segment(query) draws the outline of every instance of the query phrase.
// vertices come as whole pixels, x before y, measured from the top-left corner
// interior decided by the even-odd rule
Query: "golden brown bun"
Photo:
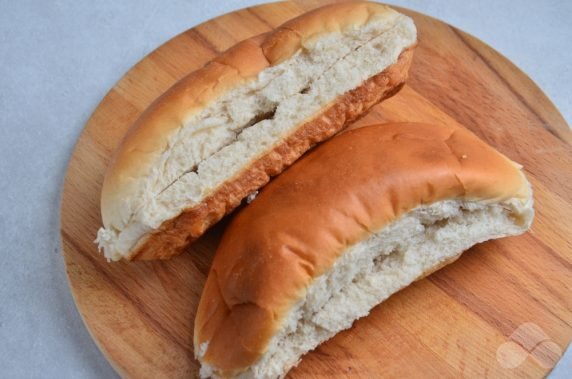
[[[101,210],[104,228],[121,231],[129,224],[129,218],[138,210],[127,204],[126,200],[144,191],[141,179],[148,177],[159,158],[169,147],[169,140],[184,122],[224,94],[256,77],[261,71],[288,58],[323,34],[358,27],[374,20],[381,20],[397,13],[380,4],[364,2],[352,2],[323,7],[292,20],[272,32],[243,41],[210,62],[203,68],[188,75],[159,98],[146,110],[129,131],[115,155],[104,179],[101,198]],[[345,124],[359,116],[371,106],[397,92],[405,81],[412,57],[414,46],[402,52],[398,61],[350,92],[339,97],[319,114],[308,120],[287,138],[236,176],[231,178],[191,208],[184,209],[175,217],[165,221],[157,228],[148,232],[135,243],[123,257],[129,259],[164,259],[175,255],[238,205],[242,199],[268,182],[270,176],[276,175],[293,162],[311,146],[328,138],[343,128]]]
[[[226,231],[218,249],[201,298],[195,323],[195,351],[208,342],[208,347],[201,360],[223,376],[236,374],[257,361],[265,351],[269,341],[281,326],[285,316],[316,278],[330,270],[333,264],[348,247],[362,240],[416,207],[448,199],[461,199],[470,201],[501,202],[511,199],[526,204],[531,195],[527,181],[517,165],[480,140],[465,128],[408,123],[371,126],[349,131],[319,146],[264,188],[253,202],[236,216]]]

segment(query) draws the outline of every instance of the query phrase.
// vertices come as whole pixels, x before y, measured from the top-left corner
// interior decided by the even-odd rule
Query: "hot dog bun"
[[[241,200],[268,182],[269,177],[278,174],[312,146],[334,134],[377,102],[394,94],[401,86],[406,78],[416,40],[416,29],[411,19],[383,5],[366,2],[352,2],[324,7],[305,14],[266,34],[243,41],[177,83],[147,109],[133,126],[118,149],[105,177],[101,198],[102,227],[98,233],[97,241],[109,260],[167,258],[177,253],[239,204]]]
[[[522,233],[528,229],[533,219],[532,196],[530,186],[520,167],[462,127],[400,123],[370,126],[346,132],[320,145],[265,187],[251,204],[237,214],[225,232],[214,259],[200,302],[195,323],[195,354],[202,364],[201,377],[273,378],[282,376],[308,351],[369,313],[370,309],[400,289],[457,259],[464,250],[481,241]]]

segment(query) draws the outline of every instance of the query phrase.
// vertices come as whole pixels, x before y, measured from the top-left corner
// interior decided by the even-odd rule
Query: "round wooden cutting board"
[[[572,339],[572,135],[559,112],[535,84],[504,57],[476,39],[444,23],[418,13],[400,9],[415,20],[420,37],[408,83],[398,95],[376,107],[353,127],[381,121],[417,121],[463,124],[507,156],[524,165],[535,193],[536,217],[532,230],[524,235],[481,244],[467,252],[460,260],[397,294],[343,332],[304,357],[298,367],[289,372],[292,378],[356,377],[501,377],[512,376],[540,378],[548,373]],[[151,102],[178,80],[238,41],[265,32],[306,11],[329,2],[324,0],[266,4],[224,15],[189,30],[167,42],[132,68],[107,94],[89,120],[77,144],[68,169],[62,201],[61,232],[65,262],[74,299],[86,325],[101,350],[121,375],[138,378],[197,377],[199,364],[193,357],[193,323],[197,305],[213,255],[224,226],[225,220],[176,259],[158,262],[107,263],[93,243],[100,221],[99,201],[103,175],[111,156],[129,127]]]

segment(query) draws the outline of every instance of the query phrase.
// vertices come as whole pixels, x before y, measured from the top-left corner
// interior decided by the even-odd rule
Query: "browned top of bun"
[[[277,64],[294,55],[297,51],[313,41],[321,35],[331,33],[340,33],[349,28],[362,26],[370,22],[386,18],[395,13],[392,9],[382,4],[370,2],[353,1],[321,7],[288,21],[270,34],[261,45],[265,56],[272,65]]]
[[[255,200],[235,217],[221,241],[202,295],[195,323],[195,352],[202,343],[208,342],[208,347],[202,360],[226,375],[239,372],[258,360],[264,352],[270,339],[281,326],[285,315],[316,277],[327,271],[346,248],[387,225],[405,213],[421,205],[447,199],[459,199],[489,202],[518,201],[524,205],[531,195],[526,179],[517,165],[463,128],[409,123],[370,126],[347,132],[319,146],[264,188]]]

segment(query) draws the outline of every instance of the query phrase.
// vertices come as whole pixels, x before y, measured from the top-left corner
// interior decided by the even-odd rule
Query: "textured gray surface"
[[[198,23],[225,12],[260,2],[251,0],[216,1],[174,0],[163,2],[148,0],[56,1],[0,0],[0,179],[0,248],[2,261],[0,272],[0,377],[85,378],[113,377],[113,371],[90,338],[76,310],[67,285],[58,240],[58,221],[59,195],[68,159],[84,123],[106,92],[131,66],[164,41]],[[572,85],[571,52],[568,40],[572,37],[572,2],[567,0],[555,1],[499,1],[489,0],[476,2],[403,0],[395,3],[442,19],[480,38],[501,52],[532,77],[554,102],[568,120],[572,119],[571,91]],[[570,351],[551,376],[563,378],[572,376],[572,356]]]

